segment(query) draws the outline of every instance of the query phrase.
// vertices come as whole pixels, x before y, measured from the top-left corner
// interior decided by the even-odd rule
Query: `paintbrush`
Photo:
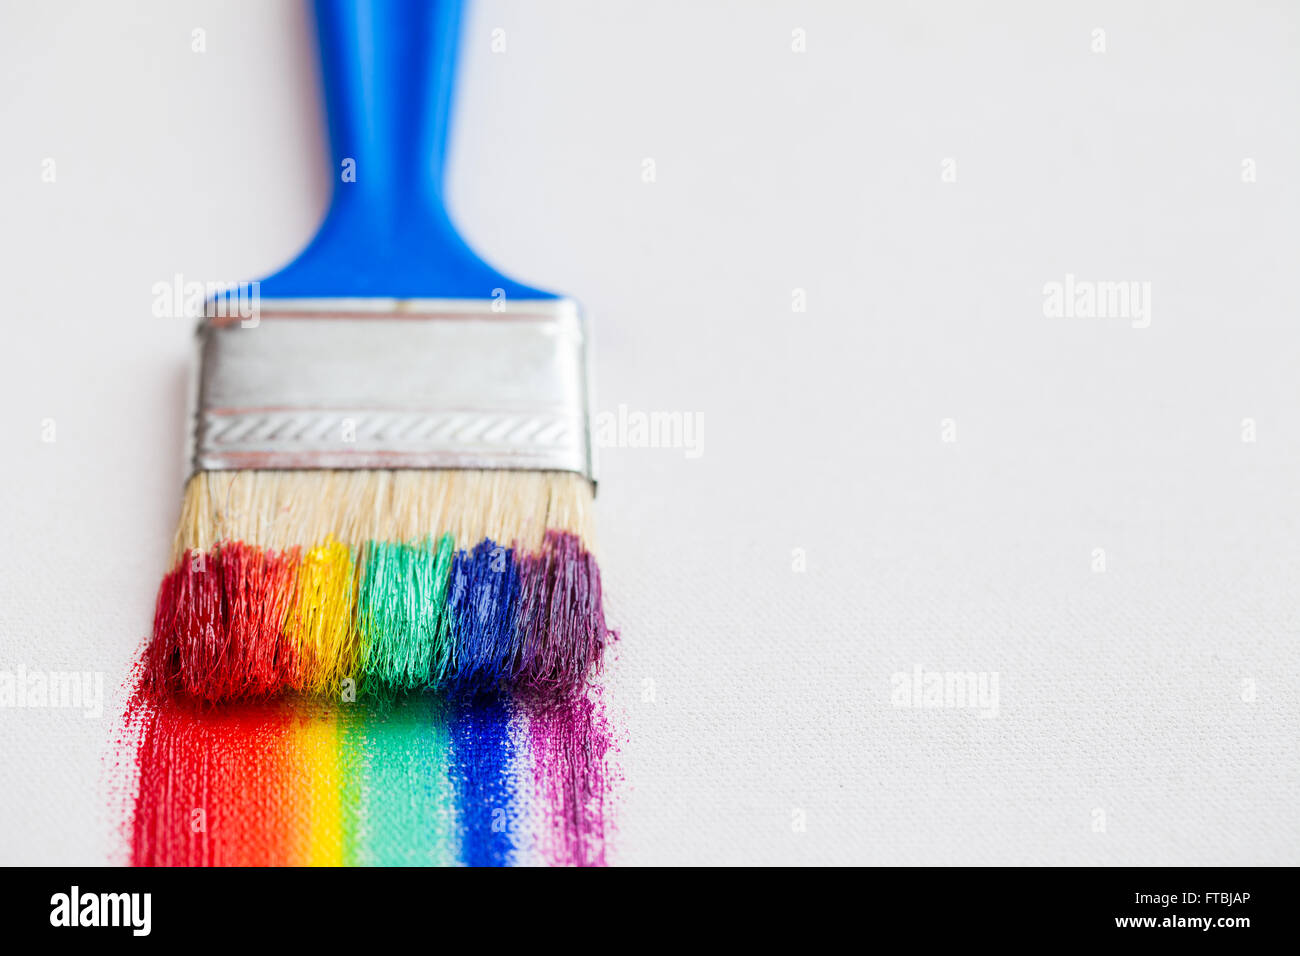
[[[456,232],[444,205],[444,171],[462,1],[453,0],[318,0],[314,5],[335,182],[331,207],[314,240],[288,267],[246,290],[209,298],[201,325],[192,461],[170,570],[160,587],[143,681],[153,693],[220,700],[302,693],[344,696],[430,688],[455,694],[500,691],[551,699],[577,694],[596,671],[607,639],[598,567],[590,551],[594,483],[586,327],[574,301],[511,282],[479,259]]]

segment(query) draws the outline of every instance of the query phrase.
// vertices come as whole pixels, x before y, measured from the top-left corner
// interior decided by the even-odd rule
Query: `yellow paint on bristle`
[[[307,797],[306,816],[302,828],[301,864],[309,866],[342,866],[344,862],[344,826],[341,802],[342,784],[339,773],[340,723],[337,715],[330,708],[312,709],[302,720],[296,738],[300,761],[299,767]]]
[[[303,691],[338,699],[342,680],[353,673],[358,645],[353,621],[355,566],[351,550],[331,536],[322,544],[312,548],[305,553],[299,566],[294,603],[286,623],[286,635],[299,649]]]

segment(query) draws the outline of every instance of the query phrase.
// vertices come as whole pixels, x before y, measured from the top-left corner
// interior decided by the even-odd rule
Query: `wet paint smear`
[[[615,775],[610,764],[615,741],[598,692],[593,691],[583,698],[543,707],[529,715],[529,738],[536,796],[542,807],[540,843],[547,864],[562,866],[606,866],[606,845],[610,827],[609,806]]]
[[[340,763],[343,791],[345,845],[344,862],[349,865],[412,866],[453,864],[459,859],[454,822],[454,792],[448,772],[448,724],[445,704],[424,695],[409,695],[380,707],[348,707],[340,709],[341,737]]]
[[[294,746],[298,721],[283,703],[252,705],[214,711],[172,703],[160,708],[136,701],[130,719],[137,722],[139,783],[131,825],[131,861],[136,865],[271,865],[307,861],[303,841],[309,841],[317,825],[307,817],[299,787],[307,771]]]
[[[514,862],[514,835],[520,828],[520,810],[515,799],[517,784],[514,773],[515,753],[510,731],[511,713],[505,702],[498,699],[485,699],[455,707],[451,722],[452,773],[457,789],[461,842],[461,862],[471,866],[505,866]]]
[[[515,864],[604,865],[612,741],[600,702],[595,697],[536,710],[500,697],[454,702],[429,694],[408,694],[380,702],[329,704],[306,697],[215,705],[169,697],[159,700],[140,689],[133,698],[127,717],[138,779],[126,832],[134,865],[449,865],[498,866]]]

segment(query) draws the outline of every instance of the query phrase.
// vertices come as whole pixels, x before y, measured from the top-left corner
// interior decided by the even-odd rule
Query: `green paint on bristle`
[[[453,537],[447,532],[435,542],[431,536],[416,544],[371,541],[367,544],[363,578],[358,592],[356,617],[360,640],[360,692],[381,695],[397,690],[425,688],[429,685],[435,659],[446,658],[449,627],[446,612],[446,594],[454,553]]]

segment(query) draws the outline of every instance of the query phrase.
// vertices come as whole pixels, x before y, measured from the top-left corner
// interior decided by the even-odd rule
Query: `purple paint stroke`
[[[546,811],[540,838],[540,848],[548,864],[562,866],[606,866],[606,841],[612,826],[608,814],[614,778],[611,762],[614,741],[598,689],[593,689],[589,696],[540,706],[530,713],[529,730],[535,789]]]

